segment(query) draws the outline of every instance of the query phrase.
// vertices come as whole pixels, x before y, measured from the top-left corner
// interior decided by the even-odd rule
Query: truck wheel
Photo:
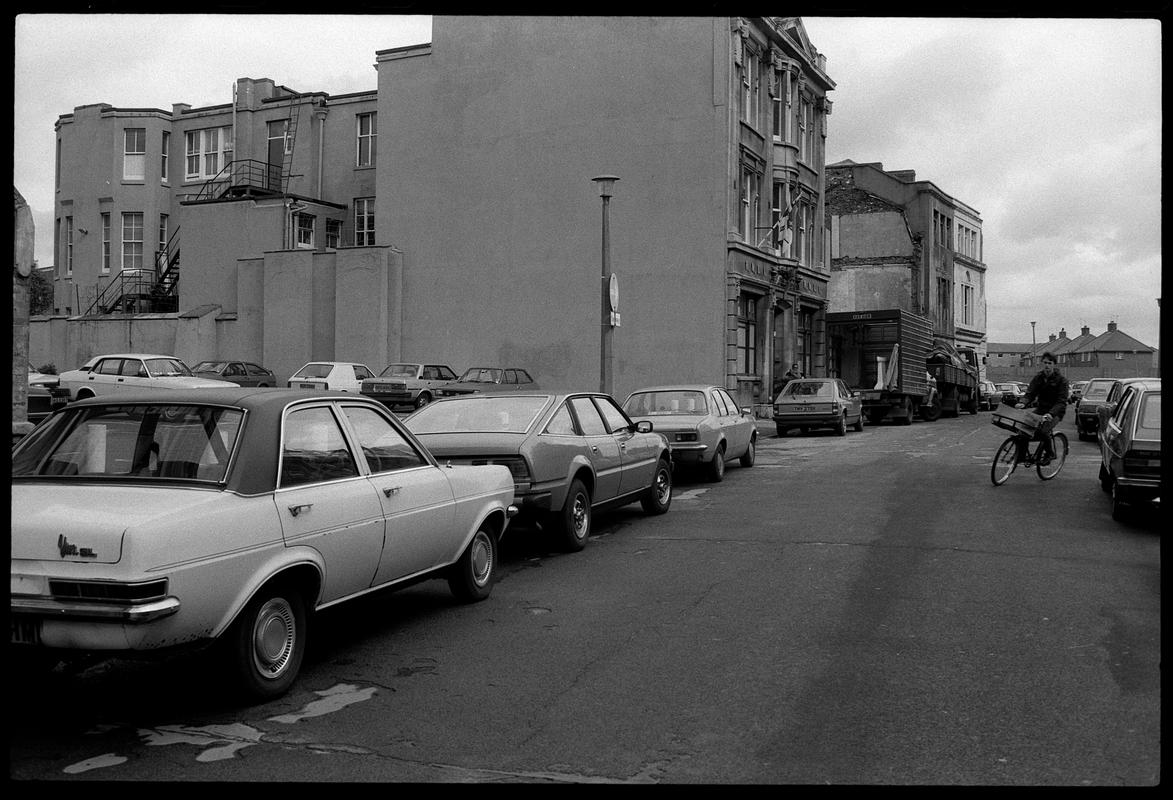
[[[921,419],[930,422],[935,421],[940,418],[942,412],[941,405],[935,401],[930,403],[921,405],[919,410]]]
[[[863,416],[862,412],[861,412],[853,426],[853,429],[857,432],[863,432]]]

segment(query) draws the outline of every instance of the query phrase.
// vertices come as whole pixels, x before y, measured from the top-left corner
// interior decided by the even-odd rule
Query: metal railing
[[[241,159],[228,162],[215,177],[206,182],[199,192],[188,199],[192,201],[201,201],[258,194],[280,194],[283,190],[282,166],[253,159]]]

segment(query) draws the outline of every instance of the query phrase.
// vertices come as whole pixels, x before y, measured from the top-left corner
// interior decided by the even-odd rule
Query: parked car
[[[648,514],[662,514],[670,510],[672,482],[672,455],[667,442],[646,420],[635,424],[609,395],[595,392],[569,393],[522,392],[503,394],[473,394],[437,400],[410,414],[404,423],[438,459],[448,464],[491,463],[507,465],[513,473],[515,502],[525,518],[552,532],[561,546],[568,551],[580,550],[587,544],[593,512],[638,501]]]
[[[224,381],[198,377],[179,359],[169,355],[130,353],[97,355],[77,369],[60,373],[59,385],[68,390],[70,400],[79,400],[97,396],[151,389],[177,390],[181,389],[224,388]]]
[[[374,376],[366,365],[349,362],[310,362],[297,370],[287,381],[287,387],[292,388],[328,390],[357,393],[361,393],[362,382]]]
[[[191,368],[193,373],[198,376],[216,380],[224,380],[246,387],[274,387],[278,385],[273,371],[254,363],[250,362],[227,360],[211,360],[199,362]]]
[[[520,368],[474,367],[465,371],[457,380],[438,389],[438,396],[447,397],[475,393],[510,391],[532,391],[540,389],[538,385],[526,370]]]
[[[37,423],[49,415],[53,410],[66,404],[69,398],[69,391],[59,386],[59,375],[42,373],[28,366],[28,377],[26,418],[29,422]]]
[[[711,481],[722,481],[727,460],[736,458],[743,467],[752,467],[756,458],[756,424],[750,408],[738,408],[735,400],[724,387],[701,384],[687,384],[649,387],[637,390],[628,396],[623,405],[624,412],[635,422],[647,420],[653,423],[654,430],[668,439],[674,466],[687,465],[703,469]]]
[[[773,417],[779,437],[785,437],[790,429],[799,428],[802,433],[814,428],[831,427],[839,436],[845,436],[849,425],[859,432],[863,429],[862,401],[858,392],[850,389],[841,378],[806,378],[788,382],[775,399],[773,407]]]
[[[1002,398],[1002,393],[992,381],[980,381],[979,386],[979,410],[993,410],[997,405],[1001,404]]]
[[[1082,440],[1095,440],[1099,429],[1100,420],[1098,410],[1101,403],[1107,400],[1108,394],[1115,382],[1114,378],[1095,378],[1088,381],[1083,388],[1081,395],[1075,406],[1074,423],[1078,438]]]
[[[1000,382],[995,384],[997,388],[1001,393],[1001,401],[1003,404],[1014,405],[1022,401],[1026,393],[1027,385],[1019,382]]]
[[[1079,400],[1082,395],[1082,391],[1087,382],[1088,381],[1074,381],[1069,384],[1069,394],[1068,403],[1073,404]]]
[[[255,700],[284,694],[298,673],[308,640],[307,617],[319,608],[426,577],[445,578],[456,597],[472,602],[489,596],[497,569],[498,543],[513,512],[513,476],[502,466],[441,466],[382,404],[351,394],[229,387],[218,388],[92,398],[57,411],[12,449],[11,612],[13,650],[27,655],[92,653],[125,656],[212,645],[240,690]]]
[[[396,363],[389,365],[376,376],[363,380],[360,392],[382,402],[390,408],[407,405],[421,407],[434,399],[439,388],[446,384],[456,381],[458,377],[452,368],[445,364]]]
[[[1100,486],[1112,495],[1112,517],[1118,520],[1123,519],[1132,508],[1143,505],[1159,506],[1161,477],[1161,389],[1159,380],[1131,382],[1126,388],[1114,412],[1106,421],[1100,436],[1101,462],[1099,473]]]
[[[1109,389],[1107,397],[1098,405],[1097,410],[1098,423],[1097,430],[1101,433],[1106,429],[1107,423],[1117,408],[1125,390],[1131,385],[1138,383],[1156,381],[1159,387],[1159,379],[1151,378],[1134,377],[1115,380]]]

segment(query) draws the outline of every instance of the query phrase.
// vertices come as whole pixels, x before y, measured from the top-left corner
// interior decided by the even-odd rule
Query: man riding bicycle
[[[1035,413],[1043,415],[1043,422],[1039,425],[1036,436],[1042,440],[1043,454],[1040,458],[1040,464],[1047,465],[1055,456],[1050,434],[1056,424],[1063,418],[1068,404],[1069,390],[1068,381],[1057,369],[1055,355],[1049,351],[1043,353],[1041,358],[1042,370],[1033,377],[1025,394],[1024,401],[1016,406],[1019,410],[1033,405]]]

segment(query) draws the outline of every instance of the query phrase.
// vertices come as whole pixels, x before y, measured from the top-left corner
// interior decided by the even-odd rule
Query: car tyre
[[[1099,470],[1099,480],[1102,490],[1107,493],[1112,492],[1114,482],[1111,475],[1102,463],[1101,464]]]
[[[840,416],[835,428],[835,433],[839,436],[846,436],[848,427],[847,424],[846,411]]]
[[[458,600],[468,603],[484,600],[490,595],[495,578],[498,558],[498,543],[496,534],[486,521],[477,531],[457,562],[449,568],[448,583],[451,592]]]
[[[658,515],[666,513],[669,509],[671,504],[672,484],[672,468],[667,459],[661,458],[657,464],[653,482],[641,499],[641,506],[648,515]]]
[[[591,525],[591,498],[589,492],[581,480],[576,478],[571,482],[563,508],[551,514],[553,525],[563,549],[568,552],[581,551],[586,545],[589,537]]]
[[[710,482],[722,482],[725,471],[725,444],[722,443],[718,445],[715,453],[707,468],[707,476]]]
[[[226,640],[227,652],[238,689],[250,700],[265,701],[281,696],[291,687],[297,676],[305,653],[307,630],[305,603],[302,594],[290,586],[270,585],[252,598],[231,626]]]
[[[431,402],[432,398],[429,392],[421,392],[418,396],[414,404],[415,408],[421,408]]]
[[[788,428],[780,424],[776,425],[777,437],[780,438],[785,438],[788,432]]]
[[[86,389],[82,389],[77,391],[76,400],[82,400],[87,399],[95,396],[92,390]]]
[[[740,458],[739,462],[742,467],[748,468],[753,466],[756,460],[756,436],[751,436],[745,452]]]
[[[863,416],[862,412],[861,412],[853,426],[853,429],[857,432],[862,432],[864,427],[863,422]]]
[[[1130,509],[1128,505],[1124,500],[1123,494],[1117,482],[1113,482],[1111,501],[1112,503],[1111,515],[1114,521],[1127,521]]]

